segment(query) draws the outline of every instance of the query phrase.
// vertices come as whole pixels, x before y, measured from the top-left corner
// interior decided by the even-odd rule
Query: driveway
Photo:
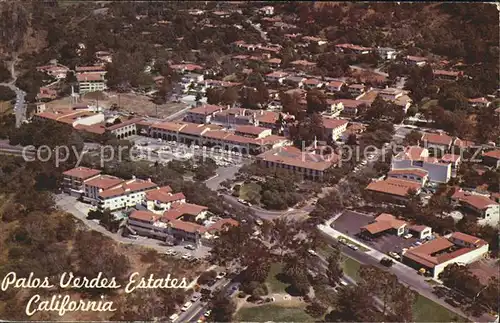
[[[58,208],[71,214],[83,222],[91,230],[97,231],[110,238],[118,242],[133,245],[137,245],[154,249],[159,252],[163,253],[171,249],[179,252],[179,257],[186,253],[197,258],[204,258],[208,253],[209,249],[208,247],[202,246],[193,251],[185,249],[182,245],[171,247],[169,247],[162,245],[162,241],[155,239],[143,237],[139,237],[135,239],[124,237],[119,234],[121,232],[116,233],[112,233],[100,225],[97,221],[89,220],[86,218],[91,206],[88,204],[77,201],[76,198],[63,193],[61,194],[55,195],[56,204]]]

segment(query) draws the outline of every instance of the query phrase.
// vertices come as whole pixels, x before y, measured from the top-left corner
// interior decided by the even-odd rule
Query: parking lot
[[[224,167],[240,165],[249,159],[248,157],[244,156],[237,152],[227,151],[218,151],[212,148],[194,145],[190,146],[176,142],[159,141],[159,140],[146,137],[137,137],[135,141],[135,151],[139,158],[155,162],[156,161],[166,163],[172,160],[185,160],[190,159],[196,156],[213,159],[219,167]]]
[[[332,225],[337,230],[358,240],[360,240],[356,235],[361,232],[360,228],[372,222],[375,219],[371,216],[360,213],[349,211],[345,211]],[[362,240],[366,244],[386,254],[391,251],[399,253],[404,248],[408,248],[418,240],[417,238],[404,239],[403,237],[399,237],[393,234],[388,233],[388,234],[381,236],[370,241]]]

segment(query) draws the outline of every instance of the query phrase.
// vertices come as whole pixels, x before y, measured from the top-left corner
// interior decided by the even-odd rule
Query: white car
[[[356,245],[352,244],[350,244],[347,246],[353,250],[358,250],[359,249]]]
[[[260,219],[256,219],[255,222],[257,225],[262,226],[263,225],[263,221]]]
[[[407,234],[402,237],[405,239],[409,239],[413,237],[413,235],[411,234]]]
[[[217,274],[216,279],[221,279],[226,276],[226,272],[221,272]]]
[[[207,310],[204,314],[205,317],[209,317],[211,314],[212,310],[208,309],[210,310]]]
[[[185,249],[191,250],[195,250],[196,248],[192,245],[187,245],[186,244]]]
[[[182,257],[182,259],[184,259],[188,260],[191,256],[190,255],[186,253],[186,255],[185,253]]]
[[[193,294],[193,295],[190,300],[192,303],[193,303],[200,299],[201,295],[199,294]]]
[[[179,317],[179,315],[178,314],[174,314],[169,317],[169,321],[172,323],[177,321]]]
[[[185,312],[186,311],[193,305],[191,301],[190,303],[189,301],[185,303],[181,309],[181,311]]]
[[[317,254],[313,249],[309,249],[308,251],[311,255],[316,256],[317,256]]]

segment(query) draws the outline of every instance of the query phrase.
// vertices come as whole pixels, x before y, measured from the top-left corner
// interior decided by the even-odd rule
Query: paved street
[[[17,75],[15,71],[15,65],[18,61],[18,57],[16,55],[13,60],[9,62],[9,68],[11,75],[12,80],[7,83],[0,83],[0,85],[6,86],[10,88],[11,90],[15,92],[16,96],[16,102],[14,108],[15,115],[16,119],[16,127],[19,128],[21,124],[26,118],[26,110],[25,97],[27,93],[15,86],[15,83],[17,79]]]
[[[324,236],[336,242],[338,237],[343,236],[370,250],[366,252],[356,251],[344,246],[341,247],[341,252],[363,264],[372,265],[386,269],[396,275],[401,282],[409,286],[423,296],[428,298],[446,308],[462,316],[469,317],[459,309],[452,306],[442,300],[432,293],[433,289],[433,286],[427,283],[425,277],[418,275],[414,269],[396,261],[393,266],[389,268],[383,267],[379,263],[382,258],[386,257],[384,254],[357,240],[343,234],[330,227],[330,224],[333,222],[332,219],[324,225],[318,225],[319,230],[324,234]]]
[[[55,195],[56,205],[62,210],[72,214],[74,216],[83,222],[86,226],[107,236],[120,243],[135,245],[151,248],[161,253],[171,250],[177,251],[179,255],[188,254],[198,258],[204,258],[208,253],[209,248],[204,246],[199,247],[193,251],[185,249],[182,245],[170,247],[164,246],[160,240],[143,237],[138,237],[135,239],[124,237],[117,233],[112,233],[100,225],[97,221],[90,220],[86,219],[88,212],[91,208],[90,204],[83,203],[76,200],[76,198],[63,193],[61,194]]]

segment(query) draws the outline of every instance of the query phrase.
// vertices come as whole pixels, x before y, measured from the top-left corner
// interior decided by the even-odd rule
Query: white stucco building
[[[427,149],[416,146],[409,146],[402,152],[393,157],[391,163],[391,170],[398,170],[405,169],[403,170],[416,169],[424,169],[428,174],[428,179],[430,182],[447,183],[450,179],[452,175],[452,167],[451,163],[445,162],[441,162],[438,158],[430,157]]]

